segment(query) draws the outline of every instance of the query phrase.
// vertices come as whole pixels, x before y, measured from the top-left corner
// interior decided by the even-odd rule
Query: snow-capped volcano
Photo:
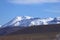
[[[3,25],[3,27],[8,26],[21,26],[19,25],[23,23],[19,23],[23,20],[27,20],[32,18],[34,17],[24,16],[18,16],[12,19],[12,20],[7,23]]]
[[[60,17],[52,18],[51,17],[47,18],[35,18],[27,16],[18,16],[14,18],[10,21],[2,26],[2,27],[11,26],[26,26],[24,27],[29,26],[38,25],[42,25],[55,24],[59,24],[60,22]]]

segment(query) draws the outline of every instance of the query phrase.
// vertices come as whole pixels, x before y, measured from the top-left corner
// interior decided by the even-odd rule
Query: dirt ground
[[[35,34],[28,34],[18,35],[14,35],[4,36],[0,36],[0,40],[55,40],[56,38],[56,33],[39,33]]]

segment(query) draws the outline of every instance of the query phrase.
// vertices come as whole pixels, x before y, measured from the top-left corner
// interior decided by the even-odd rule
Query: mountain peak
[[[27,19],[33,18],[34,17],[27,16],[23,16]]]
[[[22,17],[21,16],[17,16],[16,18],[15,16],[15,19],[20,21],[21,19],[22,21]]]
[[[28,19],[30,19],[34,17],[30,17],[30,16],[17,16],[7,23],[3,25],[4,28],[5,26],[19,26],[20,24],[23,24],[19,22],[23,21]],[[25,21],[25,22],[27,22]],[[24,23],[24,22],[23,23]]]
[[[16,16],[15,18],[19,20],[25,19],[29,19],[34,17],[26,16]]]

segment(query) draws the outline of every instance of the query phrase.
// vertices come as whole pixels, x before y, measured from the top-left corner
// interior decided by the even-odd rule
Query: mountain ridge
[[[28,16],[18,16],[12,19],[12,20],[7,23],[3,25],[2,26],[2,27],[11,26],[28,26],[39,25],[43,25],[56,24],[60,24],[60,17],[50,18],[52,17],[46,18],[36,18]]]

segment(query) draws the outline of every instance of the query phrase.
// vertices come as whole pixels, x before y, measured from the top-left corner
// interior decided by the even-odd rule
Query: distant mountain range
[[[37,25],[43,25],[56,24],[60,24],[60,17],[50,18],[52,17],[46,18],[37,18],[26,16],[18,16],[12,19],[12,20],[7,23],[3,25],[2,26],[2,27],[11,26],[22,26],[20,27],[24,26],[24,27]]]
[[[48,32],[52,31],[55,32],[60,32],[60,17],[50,18],[52,17],[46,18],[37,18],[26,16],[24,16],[20,17],[22,16],[18,16],[12,19],[12,20],[5,24],[1,26],[0,27],[0,36],[4,35],[8,35],[13,33],[14,35],[15,33],[18,34],[28,33],[32,33],[35,32],[33,33],[38,32],[36,33],[41,32],[45,32],[43,31]],[[18,31],[18,32],[17,33],[17,31]]]

